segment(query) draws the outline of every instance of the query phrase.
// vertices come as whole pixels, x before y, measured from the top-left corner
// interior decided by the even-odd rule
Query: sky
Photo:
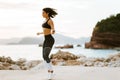
[[[17,38],[28,37],[39,37],[35,34],[38,32],[40,32],[42,31],[42,27],[41,26],[44,20],[45,20],[42,16],[42,9],[45,7],[51,7],[57,9],[58,15],[54,18],[53,19],[55,27],[56,33],[62,34],[68,36],[76,38],[85,37],[90,37],[92,34],[92,32],[97,22],[110,16],[110,15],[114,15],[118,13],[120,13],[120,0],[0,0],[0,39],[12,38],[19,37]]]

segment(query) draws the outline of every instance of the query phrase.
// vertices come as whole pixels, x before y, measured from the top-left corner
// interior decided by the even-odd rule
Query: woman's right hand
[[[36,34],[39,35],[43,33],[41,32],[42,33],[39,32]]]

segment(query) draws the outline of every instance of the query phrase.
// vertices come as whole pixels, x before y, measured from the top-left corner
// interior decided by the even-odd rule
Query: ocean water
[[[0,45],[0,56],[10,57],[14,60],[16,60],[20,58],[24,58],[28,60],[40,60],[44,59],[42,57],[42,47],[38,47],[38,45]],[[53,47],[52,52],[51,50],[51,54],[53,54],[57,52],[59,51],[57,50],[67,51],[77,55],[81,54],[86,56],[87,57],[107,57],[109,55],[118,53],[120,51],[109,49],[96,49],[98,50],[94,49],[85,49],[84,46],[80,47],[77,47],[75,44],[73,49],[57,49]]]

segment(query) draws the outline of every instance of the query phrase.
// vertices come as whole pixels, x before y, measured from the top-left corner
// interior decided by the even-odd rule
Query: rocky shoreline
[[[39,64],[41,61],[39,60],[27,61],[26,59],[22,58],[21,58],[16,61],[12,60],[10,57],[6,57],[2,56],[1,58],[0,56],[0,70],[27,70]]]
[[[120,53],[112,55],[110,55],[106,58],[89,58],[83,55],[75,55],[71,53],[67,52],[59,51],[55,54],[51,55],[51,58],[54,59],[55,59],[54,65],[68,66],[72,66],[77,65],[88,67],[120,67]]]
[[[110,55],[106,58],[89,58],[83,55],[75,55],[69,52],[60,51],[60,49],[56,54],[52,54],[51,57],[50,55],[53,65],[57,66],[55,65],[64,66],[75,66],[77,65],[85,67],[120,67],[120,53],[112,55]],[[36,66],[42,62],[43,61],[38,60],[34,60],[28,61],[25,59],[21,58],[16,61],[12,60],[10,57],[6,57],[2,56],[1,58],[0,56],[0,70],[28,70]]]

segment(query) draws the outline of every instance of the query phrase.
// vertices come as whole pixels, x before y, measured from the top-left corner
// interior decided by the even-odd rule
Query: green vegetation
[[[115,15],[113,15],[108,18],[104,19],[97,23],[95,29],[94,30],[98,32],[109,32],[116,33],[120,33],[120,13],[114,16]]]

